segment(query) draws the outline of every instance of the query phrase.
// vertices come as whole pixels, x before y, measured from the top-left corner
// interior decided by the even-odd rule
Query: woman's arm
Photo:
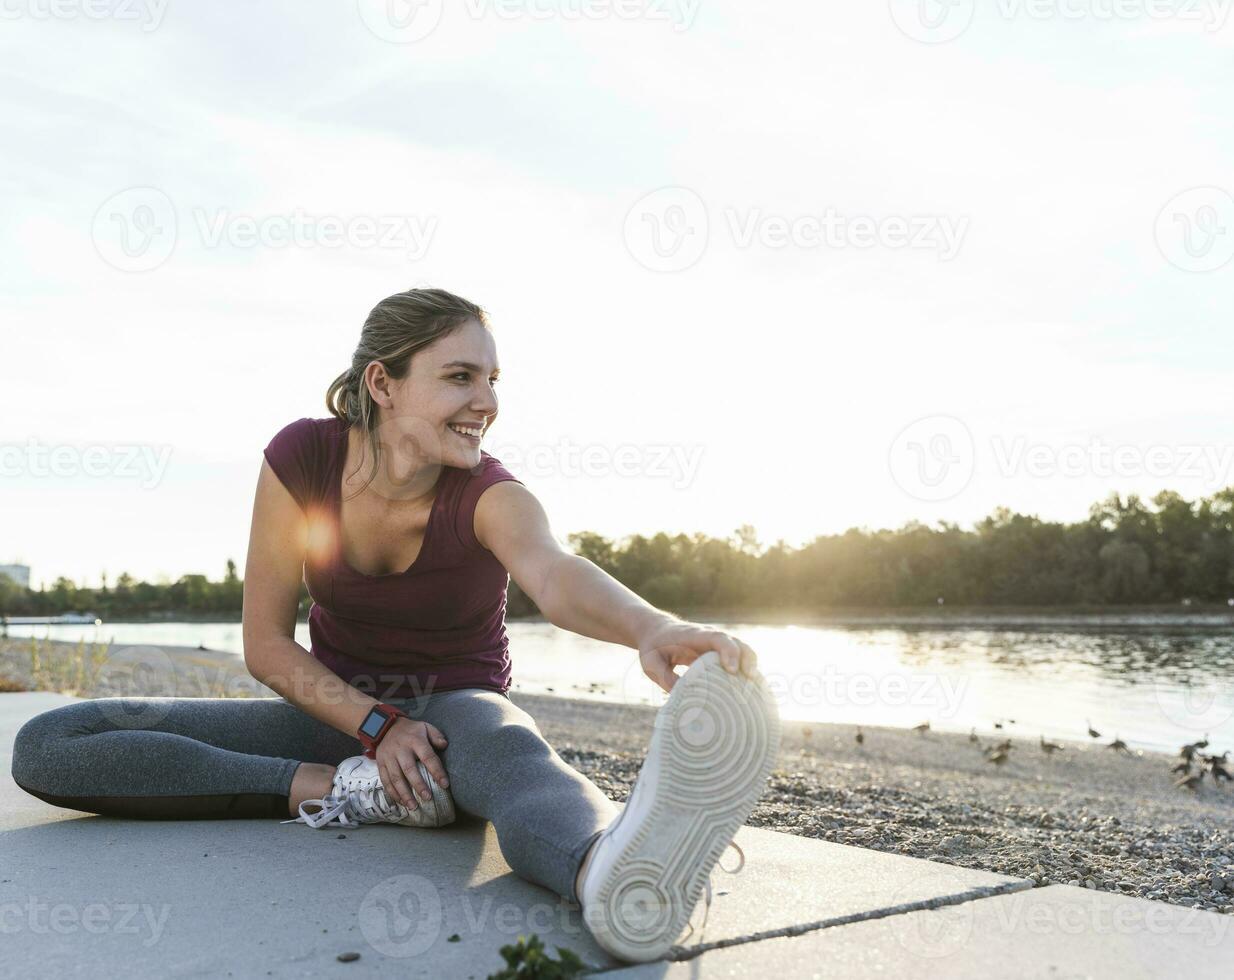
[[[326,667],[294,640],[299,594],[309,537],[307,521],[298,504],[264,460],[257,487],[243,589],[243,640],[245,663],[251,674],[306,713],[348,735],[356,736],[358,727],[378,700],[362,692]],[[419,759],[442,788],[450,786],[446,770],[437,752],[448,747],[444,733],[426,722],[405,717],[396,722],[378,745],[375,758],[383,785],[394,798],[410,808],[417,806],[415,795],[427,801],[432,795],[416,764]]]
[[[349,684],[317,660],[293,639],[308,538],[307,521],[299,506],[264,460],[257,485],[243,587],[242,631],[245,665],[254,677],[310,715],[351,736],[377,700]]]
[[[478,499],[474,521],[477,540],[494,554],[549,621],[560,628],[596,639],[638,649],[643,637],[662,624],[679,620],[649,604],[587,559],[567,551],[552,535],[546,513],[537,498],[521,483],[507,481],[490,486]]]
[[[723,632],[682,620],[652,606],[586,558],[567,552],[552,535],[547,516],[538,499],[523,484],[507,480],[485,489],[477,502],[474,524],[477,540],[489,549],[553,625],[589,637],[638,649],[645,673],[668,691],[675,682],[674,664],[687,665],[707,650],[717,649],[727,670],[749,673],[757,663],[754,651],[741,641]]]

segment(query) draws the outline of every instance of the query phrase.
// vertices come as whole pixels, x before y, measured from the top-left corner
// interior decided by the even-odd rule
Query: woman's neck
[[[382,446],[381,462],[369,484],[369,474],[373,467],[373,459],[367,434],[353,424],[348,431],[347,464],[344,471],[344,482],[352,493],[364,486],[364,494],[371,493],[391,503],[411,505],[430,505],[435,496],[437,485],[443,466],[439,463],[426,463],[406,458],[402,453],[392,452],[389,446]]]

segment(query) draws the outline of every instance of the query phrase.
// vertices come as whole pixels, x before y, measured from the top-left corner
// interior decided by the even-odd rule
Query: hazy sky
[[[0,561],[26,561],[38,579],[221,573],[228,556],[243,565],[260,452],[278,428],[301,416],[325,417],[324,389],[349,362],[363,318],[379,298],[416,285],[449,288],[491,311],[503,373],[500,419],[484,444],[542,499],[559,536],[585,528],[613,536],[664,529],[724,535],[749,522],[766,544],[844,529],[946,519],[968,524],[1002,505],[1056,519],[1077,519],[1106,492],[1207,494],[1233,482],[1234,149],[1228,115],[1234,76],[1233,2],[1139,0],[857,3],[618,0],[214,4],[4,0],[0,36],[0,323]]]

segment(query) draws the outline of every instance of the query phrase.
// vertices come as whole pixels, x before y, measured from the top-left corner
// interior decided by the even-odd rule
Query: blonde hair
[[[380,466],[381,447],[377,437],[378,409],[364,381],[365,370],[372,361],[379,361],[391,377],[398,381],[408,374],[412,355],[453,332],[471,319],[491,330],[487,313],[478,305],[442,289],[415,288],[386,297],[371,310],[363,326],[359,343],[353,355],[351,367],[332,382],[326,393],[326,405],[331,414],[353,426],[358,426],[367,439],[373,459],[373,467],[361,492],[373,481]]]

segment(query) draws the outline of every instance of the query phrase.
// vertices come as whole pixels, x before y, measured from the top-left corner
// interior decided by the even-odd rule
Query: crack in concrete
[[[659,963],[685,962],[712,950],[756,942],[768,939],[793,937],[807,933],[864,921],[870,921],[913,912],[952,906],[1031,889],[1034,885],[1030,879],[1019,879],[1001,884],[974,888],[952,895],[942,896],[791,926],[734,937],[709,943],[701,943],[687,947],[674,946],[666,956],[658,960],[640,964],[626,964],[589,971],[586,976],[598,975],[639,966],[649,967]]]

